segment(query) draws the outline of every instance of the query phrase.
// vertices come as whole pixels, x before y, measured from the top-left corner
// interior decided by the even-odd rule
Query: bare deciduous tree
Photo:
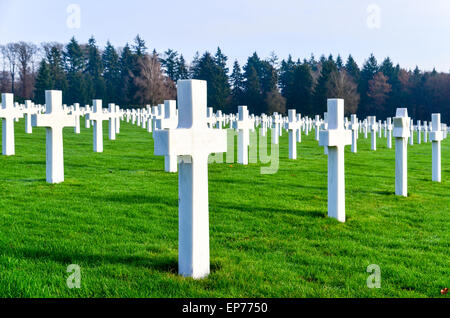
[[[32,97],[34,82],[34,78],[32,69],[33,59],[37,51],[36,45],[29,43],[24,42],[20,42],[16,44],[17,55],[17,59],[18,67],[20,82],[20,94],[23,98],[27,99],[31,99]]]
[[[158,56],[155,54],[146,54],[138,58],[139,75],[134,77],[134,82],[138,89],[135,96],[141,105],[148,104],[155,105],[163,102],[164,100],[176,98],[176,92],[175,83],[167,77],[163,75]]]
[[[8,44],[2,47],[2,53],[6,58],[9,64],[9,71],[11,79],[11,90],[14,95],[15,89],[15,82],[16,72],[17,60],[18,44],[16,43],[8,43]]]
[[[327,96],[335,98],[341,98],[345,100],[345,115],[353,114],[357,113],[360,96],[357,90],[357,86],[354,82],[351,76],[343,69],[341,70],[332,72],[328,84],[328,89]]]

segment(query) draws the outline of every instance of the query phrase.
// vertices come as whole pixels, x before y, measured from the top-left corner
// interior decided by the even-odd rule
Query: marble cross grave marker
[[[21,111],[14,107],[14,95],[9,93],[2,93],[2,107],[0,110],[0,118],[2,118],[2,154],[6,156],[10,156],[15,154],[15,145],[14,126],[15,118],[21,117],[20,116]]]
[[[155,155],[170,155],[179,156],[179,271],[181,275],[198,279],[206,277],[210,273],[209,239],[208,172],[208,154],[213,153],[221,153],[227,151],[227,134],[226,130],[208,128],[206,115],[207,101],[207,82],[199,80],[179,80],[177,87],[179,114],[179,120],[177,129],[171,130],[159,130],[154,132],[155,146]]]
[[[93,148],[94,152],[99,152],[99,153],[103,152],[103,127],[102,122],[107,120],[110,118],[109,114],[103,113],[102,100],[93,100],[93,111],[88,114],[88,119],[94,121],[93,134]]]
[[[409,125],[412,124],[408,115],[407,108],[397,108],[396,115],[394,118],[394,129],[393,134],[395,138],[395,194],[401,196],[407,196],[407,144],[408,136],[411,141],[413,137],[410,135],[410,129]]]
[[[432,129],[430,132],[430,139],[432,143],[432,181],[441,182],[441,142],[443,139],[443,133],[441,129],[441,119],[439,113],[434,113],[436,114],[432,114]]]
[[[319,145],[328,147],[328,216],[336,219],[341,222],[345,222],[345,177],[344,154],[344,146],[352,144],[352,135],[351,131],[345,129],[344,124],[344,99],[328,99],[327,103],[328,115],[328,130],[320,132]]]
[[[60,183],[64,181],[64,169],[63,146],[63,127],[75,127],[76,123],[75,124],[76,119],[75,115],[69,115],[63,110],[62,103],[62,91],[54,90],[45,90],[46,110],[46,114],[36,114],[32,115],[32,125],[35,127],[46,127],[46,181],[49,183]]]
[[[249,112],[246,106],[238,106],[238,119],[236,123],[236,128],[238,131],[238,163],[245,165],[248,165],[248,150],[250,141],[249,132],[251,128],[252,124],[249,118]]]

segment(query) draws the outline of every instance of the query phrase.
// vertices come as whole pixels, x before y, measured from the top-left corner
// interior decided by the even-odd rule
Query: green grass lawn
[[[23,120],[16,124],[16,156],[0,156],[0,297],[443,297],[439,290],[450,285],[450,138],[444,141],[442,147],[442,183],[431,182],[431,143],[408,146],[408,198],[394,196],[394,149],[387,150],[385,138],[379,139],[377,152],[370,151],[370,139],[360,134],[357,154],[351,153],[348,145],[345,153],[347,222],[343,224],[327,217],[327,158],[311,133],[298,144],[298,160],[288,160],[288,135],[284,131],[280,141],[280,165],[278,173],[271,175],[260,175],[261,164],[209,164],[209,182],[211,273],[208,278],[198,281],[177,276],[178,220],[178,176],[164,172],[164,158],[153,156],[153,140],[146,130],[123,122],[116,142],[107,139],[107,122],[104,126],[104,153],[93,153],[92,129],[85,129],[83,120],[81,135],[76,135],[71,127],[64,130],[65,182],[56,186],[45,183],[45,128],[35,129],[32,135],[25,135]],[[81,289],[69,289],[66,284],[67,268],[71,264],[81,265]],[[381,289],[369,289],[365,283],[369,275],[366,270],[371,263],[381,267]]]

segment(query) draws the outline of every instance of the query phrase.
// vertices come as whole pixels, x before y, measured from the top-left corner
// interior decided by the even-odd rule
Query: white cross
[[[301,143],[301,132],[303,123],[302,122],[302,118],[300,113],[298,114],[297,115],[297,121],[299,124],[299,129],[297,131],[297,142],[300,143]]]
[[[238,106],[238,117],[236,123],[236,128],[238,131],[238,163],[245,165],[248,165],[248,149],[250,141],[249,131],[253,124],[249,117],[249,112],[246,106]]]
[[[377,139],[376,133],[378,130],[378,125],[375,116],[370,116],[368,117],[370,132],[371,130],[371,150],[376,150],[376,137]]]
[[[116,124],[117,120],[120,116],[121,115],[117,112],[116,111],[116,107],[114,103],[110,103],[108,106],[108,111],[109,123],[108,128],[109,126],[109,139],[112,140],[116,140]]]
[[[216,128],[221,129],[222,129],[223,124],[224,120],[224,117],[221,110],[218,110],[216,113]]]
[[[417,137],[417,143],[420,144],[421,144],[421,130],[422,132],[421,122],[419,119],[417,122],[417,128],[416,126],[418,134]]]
[[[328,216],[336,219],[341,222],[345,222],[345,177],[344,154],[344,146],[352,144],[352,136],[350,131],[345,129],[344,124],[344,99],[328,99],[327,104],[327,108],[329,116],[328,121],[328,131],[320,131],[319,145],[328,147]]]
[[[359,123],[356,114],[352,114],[351,117],[351,124],[352,138],[352,142],[351,151],[354,153],[358,152],[357,151],[357,145],[358,133]]]
[[[213,107],[208,107],[207,110],[207,124],[209,128],[213,128],[213,124],[214,125],[216,121],[215,116],[213,112]]]
[[[19,109],[15,108],[13,103],[14,95],[9,93],[2,93],[2,108],[0,111],[0,118],[2,118],[2,154],[6,156],[15,155],[15,145],[14,126],[15,118],[19,118],[21,113]]]
[[[410,131],[410,138],[409,136],[410,145],[413,145],[414,144],[413,140],[414,134],[414,126],[413,121],[414,120],[410,119],[409,127]]]
[[[85,119],[85,128],[88,128],[89,129],[91,125],[91,122],[89,118],[89,115],[92,111],[90,106],[86,104],[84,113]]]
[[[63,145],[63,127],[75,127],[76,115],[69,115],[62,109],[62,91],[56,90],[45,90],[46,110],[46,114],[36,114],[32,115],[32,125],[35,127],[46,127],[46,181],[49,183],[59,183],[64,181],[64,168]]]
[[[176,129],[178,124],[178,118],[176,112],[176,100],[164,100],[164,118],[157,119],[158,123],[158,127],[161,129]],[[165,155],[165,172],[177,172],[177,155]]]
[[[428,141],[428,130],[429,130],[427,121],[424,121],[423,126],[423,132],[424,130],[423,139],[424,143],[427,143]]]
[[[102,122],[109,119],[109,114],[103,113],[102,104],[102,100],[93,100],[93,111],[88,114],[88,119],[94,121],[93,134],[93,148],[94,152],[99,152],[99,153],[103,152],[103,127]]]
[[[394,127],[393,134],[395,138],[395,145],[396,149],[395,158],[395,194],[401,196],[407,196],[407,140],[409,136],[411,141],[413,138],[410,134],[410,126],[412,122],[408,116],[407,108],[397,108],[396,113],[396,117],[393,118],[394,123]]]
[[[74,103],[74,108],[71,114],[75,116],[76,124],[74,131],[76,134],[80,134],[80,117],[82,114],[82,112],[80,110],[79,103]]]
[[[443,132],[441,129],[441,119],[439,113],[434,113],[436,114],[432,114],[432,129],[430,132],[430,139],[432,142],[432,181],[441,182],[441,142],[443,139]]]
[[[116,133],[117,134],[121,133],[120,132],[120,122],[123,115],[122,111],[121,110],[119,105],[115,105],[115,113],[117,114],[116,119],[115,125]]]
[[[206,120],[207,90],[207,81],[195,80],[178,80],[177,89],[179,112],[179,122],[176,130],[159,130],[154,132],[155,146],[155,155],[171,155],[180,156],[179,167],[179,273],[184,276],[188,276],[197,279],[205,277],[210,273],[209,248],[209,224],[208,201],[208,154],[213,153],[222,153],[227,151],[227,130],[208,129]]]
[[[282,122],[281,115],[279,115],[276,111],[273,115],[272,124],[272,133],[271,131],[272,137],[272,144],[278,144],[279,142],[280,130],[281,132],[280,126]]]
[[[25,117],[25,133],[29,134],[33,133],[32,132],[31,115],[36,114],[37,114],[37,110],[34,106],[33,108],[33,103],[29,100],[25,100],[25,108],[23,111],[23,113]]]
[[[300,128],[300,123],[301,122],[297,121],[296,110],[294,109],[289,109],[288,112],[288,120],[289,120],[286,126],[286,127],[289,131],[289,159],[297,159],[297,144],[296,146],[297,138],[297,134]]]
[[[320,135],[320,127],[321,123],[320,121],[320,117],[321,116],[317,115],[316,114],[314,123],[315,129],[315,135],[316,141],[319,141]]]
[[[392,118],[390,117],[388,117],[385,124],[385,131],[387,131],[387,148],[390,149],[392,148],[392,130],[393,132]]]

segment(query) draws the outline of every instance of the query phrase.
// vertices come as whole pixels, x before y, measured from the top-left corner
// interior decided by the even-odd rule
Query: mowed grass
[[[378,151],[370,151],[370,139],[360,134],[357,154],[351,153],[348,145],[345,152],[347,222],[343,224],[327,217],[327,157],[314,139],[314,132],[302,137],[302,143],[298,145],[298,160],[288,160],[288,134],[284,131],[280,141],[280,164],[277,174],[265,175],[260,173],[261,164],[242,165],[226,163],[209,165],[210,244],[211,272],[208,278],[198,281],[177,275],[178,236],[178,174],[164,173],[164,158],[153,156],[153,140],[146,130],[124,122],[116,141],[108,141],[106,121],[104,125],[104,153],[94,153],[92,149],[92,129],[84,129],[84,119],[80,135],[75,135],[72,128],[64,129],[65,183],[55,185],[45,183],[45,128],[35,129],[31,135],[24,134],[24,120],[15,124],[16,140],[16,156],[0,156],[0,297],[443,297],[439,290],[450,285],[450,138],[442,143],[442,183],[431,182],[431,143],[418,145],[415,137],[413,147],[408,146],[408,198],[394,196],[395,149],[386,149],[386,138],[378,139]],[[78,264],[81,268],[81,288],[69,289],[66,284],[69,264]],[[381,288],[368,289],[366,281],[369,276],[367,266],[376,263],[381,269]]]

